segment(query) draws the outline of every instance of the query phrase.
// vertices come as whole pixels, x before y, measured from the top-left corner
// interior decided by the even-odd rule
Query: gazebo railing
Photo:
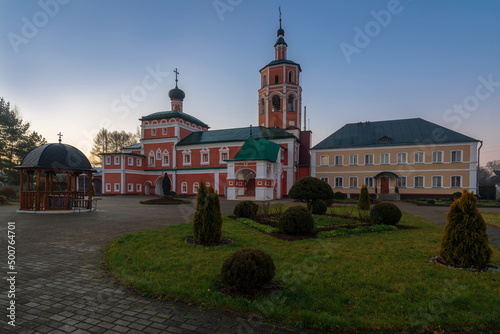
[[[20,210],[36,211],[57,210],[70,210],[77,206],[82,206],[83,202],[86,209],[90,209],[91,201],[77,201],[85,198],[87,192],[48,191],[21,191],[20,206]]]

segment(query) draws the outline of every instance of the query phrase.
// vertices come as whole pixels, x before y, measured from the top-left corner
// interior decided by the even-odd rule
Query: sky
[[[184,111],[217,129],[258,125],[258,90],[260,86],[259,70],[273,60],[280,5],[289,59],[301,64],[302,105],[307,107],[308,129],[313,130],[313,145],[348,123],[420,117],[482,141],[481,164],[500,159],[500,2],[495,0],[376,0],[372,1],[224,0],[135,0],[0,0],[0,96],[18,107],[23,118],[49,142],[57,142],[59,132],[63,133],[63,142],[77,147],[88,155],[94,135],[102,128],[135,132],[141,116],[171,109],[167,93],[175,86],[174,68],[179,70],[179,87],[185,91]]]

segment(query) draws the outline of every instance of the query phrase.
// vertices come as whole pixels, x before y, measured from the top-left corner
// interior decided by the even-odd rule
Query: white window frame
[[[142,166],[142,159],[141,158],[137,158],[137,165],[138,167]]]
[[[187,182],[182,182],[181,185],[181,193],[185,194],[186,193],[187,193],[188,186]]]
[[[365,176],[364,179],[364,183],[367,187],[368,188],[374,188],[374,177],[370,176]]]
[[[460,175],[452,175],[450,178],[450,184],[451,188],[462,188],[462,176]],[[459,182],[459,185],[454,184],[454,178],[458,178]]]
[[[182,153],[183,157],[183,161],[182,165],[185,166],[191,166],[191,152],[188,148],[188,150],[184,150]]]
[[[407,152],[398,152],[397,155],[397,163],[398,165],[403,164],[407,164],[408,162],[407,156]],[[404,156],[404,160],[403,158]]]
[[[450,153],[450,161],[453,163],[459,163],[463,162],[463,151],[461,150],[452,150]],[[458,152],[459,156],[459,160],[456,160],[456,156],[454,161],[454,159],[453,158],[455,152],[455,156]]]
[[[349,157],[349,165],[358,165],[358,155],[356,154],[350,154]]]
[[[381,153],[380,156],[380,164],[383,165],[389,165],[390,163],[390,153]],[[387,162],[384,162],[384,161],[383,157],[387,157]]]
[[[358,188],[358,177],[354,176],[350,176],[352,177],[349,177],[349,188]]]
[[[126,160],[128,160],[128,164],[129,166],[133,166],[133,160],[135,160],[131,157],[127,157],[129,158]]]
[[[114,192],[119,192],[120,190],[120,183],[114,183]]]
[[[419,152],[414,152],[414,164],[424,164],[425,162],[425,152],[421,151],[417,151]],[[421,159],[417,159],[417,157],[420,157],[421,155]]]
[[[335,166],[343,166],[343,155],[335,155],[334,159],[335,163]],[[338,160],[340,160],[340,164],[339,162]]]
[[[142,192],[142,185],[141,184],[137,184],[136,187],[136,191],[138,192]]]
[[[444,152],[441,150],[437,150],[432,152],[432,163],[443,163]],[[436,159],[439,157],[441,159]]]
[[[105,187],[106,185],[106,192],[111,192],[111,184],[110,183],[106,183]]]
[[[343,188],[343,178],[344,177],[338,176],[334,178],[334,188]],[[341,182],[338,182],[339,181]]]
[[[219,149],[219,163],[222,164],[227,164],[227,161],[224,161],[224,159],[223,155],[226,154],[227,156],[226,160],[230,159],[229,158],[229,149],[227,148],[223,148]]]
[[[197,182],[193,183],[193,193],[196,194],[198,193],[199,185],[199,184],[200,183]]]
[[[149,155],[148,153],[148,158],[147,163],[148,161],[148,167],[154,167],[155,165],[155,156],[153,151],[150,151]]]
[[[127,186],[128,186],[127,190],[128,188],[128,192],[133,192],[134,187],[132,183],[128,183]]]
[[[443,177],[440,175],[434,175],[436,176],[432,176],[432,188],[443,188]],[[434,182],[438,180],[439,180],[439,185],[434,185],[438,182]]]
[[[329,177],[320,177],[320,181],[321,180],[329,184]]]
[[[210,182],[206,182],[205,184],[208,189],[210,186]]]
[[[398,188],[407,188],[407,177],[405,176],[399,176],[397,179],[397,180],[396,184]]]
[[[320,156],[320,166],[329,166],[329,156],[327,155],[324,155]]]
[[[111,158],[110,156],[106,156],[105,159],[105,165],[111,165]]]
[[[200,164],[203,165],[209,165],[210,163],[210,153],[209,149],[205,148],[200,151]],[[207,161],[204,161],[205,156],[207,159]]]
[[[151,129],[151,136],[156,136],[156,129]]]
[[[364,164],[367,165],[373,165],[374,163],[374,154],[370,153],[368,153],[364,155]]]
[[[166,150],[165,149],[162,155],[162,166],[168,166],[170,165],[170,161],[169,152]],[[165,157],[167,160],[167,162],[165,162]]]
[[[162,129],[162,133],[163,135],[167,135],[167,128],[165,127],[163,128]]]
[[[120,165],[120,156],[114,156],[114,165]]]
[[[420,175],[416,175],[418,176],[414,176],[414,188],[425,188],[425,177]],[[421,186],[417,186],[417,178],[421,178],[422,180],[422,184]]]

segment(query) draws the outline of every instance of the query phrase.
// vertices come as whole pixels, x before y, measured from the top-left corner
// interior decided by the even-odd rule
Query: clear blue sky
[[[59,130],[64,134],[63,141],[78,147],[88,153],[93,135],[104,125],[113,130],[135,131],[141,116],[171,108],[167,93],[175,85],[173,68],[180,70],[179,87],[185,91],[184,111],[198,118],[216,129],[257,125],[258,90],[260,83],[259,69],[273,59],[278,23],[278,5],[282,7],[285,40],[288,44],[288,58],[302,64],[303,105],[307,107],[315,144],[347,123],[420,117],[484,141],[482,164],[500,157],[500,1],[417,0],[385,1],[277,1],[223,0],[143,1],[51,0],[29,1],[0,0],[0,96],[18,106],[24,119],[50,142],[56,142]],[[121,96],[132,94],[136,95],[126,104]],[[156,80],[148,73],[157,71]]]

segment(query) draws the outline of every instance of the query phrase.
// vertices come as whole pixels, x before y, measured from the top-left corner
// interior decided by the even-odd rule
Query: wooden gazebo
[[[92,211],[92,173],[95,172],[85,155],[74,146],[59,143],[41,145],[29,152],[23,159],[20,165],[15,167],[20,171],[20,207],[18,212],[34,212],[60,211],[74,212],[76,208],[80,211]],[[87,176],[88,184],[82,192],[77,189],[77,177],[83,173]],[[59,183],[56,178],[60,179],[62,174],[65,180]]]

